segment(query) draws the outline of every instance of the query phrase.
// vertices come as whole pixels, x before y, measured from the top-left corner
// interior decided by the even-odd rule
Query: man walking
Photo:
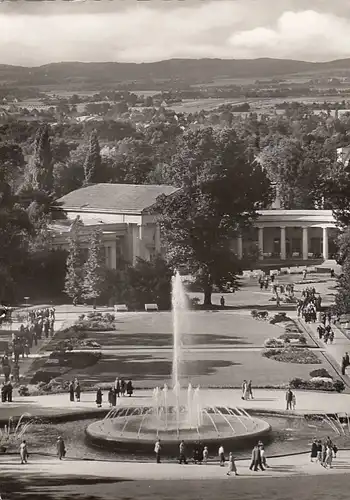
[[[161,463],[161,448],[160,439],[158,439],[155,444],[154,453],[155,451],[156,457],[156,463]]]
[[[290,388],[289,388],[286,393],[286,408],[287,410],[291,410],[292,409],[293,393]]]
[[[183,440],[180,442],[179,449],[179,464],[183,464],[181,463],[187,464],[186,456],[185,451],[185,444]]]

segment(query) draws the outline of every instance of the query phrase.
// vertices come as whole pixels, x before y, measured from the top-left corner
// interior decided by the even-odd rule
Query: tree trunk
[[[204,306],[212,306],[211,298],[212,292],[212,285],[208,283],[204,287]]]

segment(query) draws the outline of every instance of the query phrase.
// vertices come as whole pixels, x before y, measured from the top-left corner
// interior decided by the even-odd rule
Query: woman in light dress
[[[23,440],[20,446],[20,452],[21,464],[23,464],[27,463],[28,455],[28,450],[27,445],[25,440]]]
[[[242,386],[242,399],[245,400],[248,398],[248,384],[246,380],[244,380]]]
[[[333,450],[332,446],[328,445],[327,444],[326,453],[326,457],[324,463],[324,467],[327,468],[327,467],[331,468],[332,466],[333,454]]]
[[[232,452],[229,453],[228,464],[228,470],[227,475],[231,475],[233,472],[236,476],[238,475],[236,466],[233,454]]]

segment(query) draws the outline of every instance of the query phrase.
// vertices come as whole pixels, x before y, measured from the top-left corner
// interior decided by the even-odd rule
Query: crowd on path
[[[29,455],[28,446],[26,440],[23,440],[20,445],[19,451],[20,455],[21,464],[27,464],[28,462]],[[58,457],[59,460],[62,460],[66,455],[66,449],[65,444],[63,439],[60,435],[56,442],[56,453]]]
[[[209,459],[208,447],[199,442],[196,443],[193,449],[192,460],[187,454],[185,442],[182,440],[179,445],[178,463],[187,465],[190,461],[194,464],[207,464]],[[270,467],[267,462],[267,458],[263,441],[259,441],[253,448],[250,461],[249,470],[255,472],[260,470],[263,471]],[[217,456],[220,467],[225,467],[227,462],[228,466],[227,475],[238,475],[238,470],[236,464],[236,460],[233,452],[230,451],[227,459],[225,453],[224,446],[221,444],[218,449]],[[337,448],[332,442],[330,445],[330,439],[328,438],[322,446],[322,453],[325,449],[325,457],[322,463],[326,466],[331,467],[331,460],[329,457],[329,446],[332,450],[332,452],[336,457]],[[154,451],[157,465],[161,463],[162,445],[160,438],[155,442]]]
[[[118,398],[123,397],[126,395],[130,397],[134,394],[134,389],[132,381],[130,379],[127,383],[124,379],[120,379],[117,377],[114,382],[113,387],[108,388],[108,403],[111,408],[117,406]],[[69,397],[71,402],[80,402],[81,394],[81,387],[78,379],[77,378],[69,383]],[[96,397],[95,401],[98,408],[102,408],[103,398],[103,391],[99,386],[96,391]]]
[[[45,336],[46,340],[54,334],[55,316],[55,307],[36,309],[28,311],[27,322],[20,325],[19,330],[12,332],[12,337],[7,349],[1,359],[1,364],[4,381],[1,390],[1,398],[2,402],[12,402],[12,397],[13,385],[20,383],[20,361],[29,357],[33,345],[38,346],[39,341]]]
[[[331,468],[332,466],[333,458],[336,458],[338,450],[337,446],[333,443],[329,436],[323,441],[323,443],[315,438],[311,446],[311,450],[310,461],[312,462],[316,461],[322,466],[326,468]]]

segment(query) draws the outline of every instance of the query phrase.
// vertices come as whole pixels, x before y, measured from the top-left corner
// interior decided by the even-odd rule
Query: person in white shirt
[[[27,463],[28,456],[28,452],[27,445],[25,440],[23,440],[20,446],[20,452],[21,464]]]
[[[224,449],[222,445],[219,447],[218,454],[219,458],[220,466],[224,466],[225,462],[225,460]]]

